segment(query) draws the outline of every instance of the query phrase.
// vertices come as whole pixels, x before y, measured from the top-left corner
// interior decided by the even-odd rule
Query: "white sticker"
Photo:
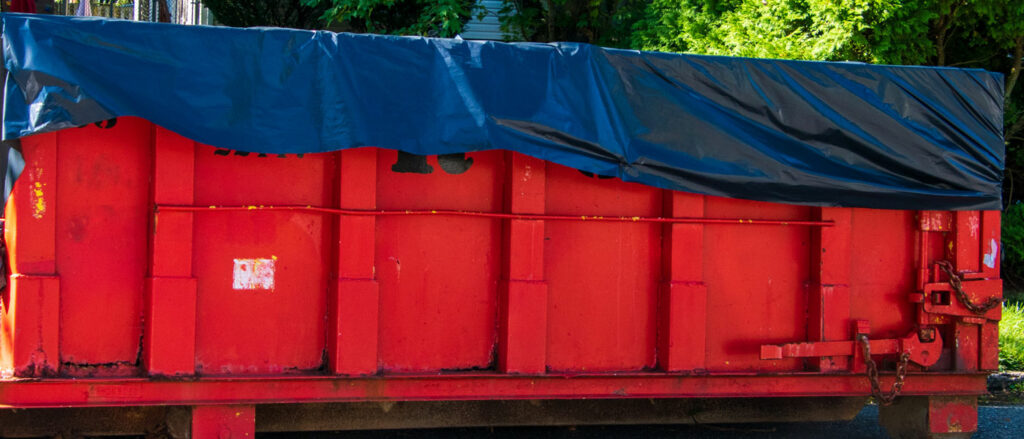
[[[990,239],[989,251],[984,254],[983,258],[983,262],[985,266],[991,269],[995,269],[995,266],[998,254],[998,244],[995,239]]]
[[[233,278],[233,289],[238,290],[274,290],[275,265],[276,257],[270,259],[234,259]]]

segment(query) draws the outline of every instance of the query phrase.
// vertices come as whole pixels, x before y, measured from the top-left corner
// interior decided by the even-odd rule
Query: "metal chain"
[[[960,274],[956,272],[952,264],[944,259],[936,262],[940,269],[946,273],[949,279],[948,282],[952,288],[961,304],[975,314],[983,314],[1001,304],[1001,299],[998,297],[990,297],[983,303],[979,304],[973,303],[964,291],[962,285],[962,278]]]
[[[891,405],[902,389],[905,380],[910,354],[909,352],[904,352],[900,355],[897,367],[896,376],[889,394],[883,394],[880,383],[877,365],[871,357],[870,344],[868,337],[862,334],[857,338],[860,343],[869,381],[870,382],[872,395],[880,406],[887,406]]]

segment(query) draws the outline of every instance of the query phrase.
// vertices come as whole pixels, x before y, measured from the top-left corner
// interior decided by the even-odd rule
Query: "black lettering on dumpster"
[[[603,179],[609,179],[616,178],[613,176],[607,176],[593,173],[581,170],[578,171],[585,176],[592,178]]]
[[[96,122],[92,124],[98,127],[104,129],[110,129],[117,125],[117,118],[113,118],[105,120]],[[84,128],[89,125],[82,125],[77,128]]]
[[[252,153],[244,151],[240,151],[222,148],[215,148],[214,155],[223,156],[229,156],[233,154],[237,156],[246,157],[251,155]],[[257,153],[255,157],[270,157],[270,155],[266,153]],[[287,158],[288,154],[281,153],[274,155],[279,158]],[[300,153],[294,155],[298,158],[303,158],[304,154]]]
[[[397,161],[391,167],[392,172],[403,173],[432,174],[434,170],[433,166],[427,163],[427,156],[398,151]],[[474,162],[472,158],[467,158],[465,153],[452,153],[452,154],[437,155],[438,164],[445,173],[453,175],[461,174],[470,169]]]
[[[391,170],[397,173],[407,173],[430,174],[433,172],[433,167],[427,163],[427,156],[408,153],[403,151],[398,151],[398,155],[396,163],[392,165]]]
[[[98,127],[105,129],[110,129],[116,126],[117,120],[117,118],[114,118],[103,121],[93,123]]]
[[[473,158],[467,158],[464,153],[453,153],[451,154],[438,155],[437,157],[439,166],[448,174],[456,175],[464,173],[473,165]]]

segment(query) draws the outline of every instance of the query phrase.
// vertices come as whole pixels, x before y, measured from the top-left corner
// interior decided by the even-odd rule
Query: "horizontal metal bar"
[[[859,346],[855,341],[825,341],[823,342],[813,342],[793,343],[778,345],[761,345],[761,360],[769,360],[788,358],[801,358],[835,356],[854,356]],[[876,355],[896,354],[900,352],[900,340],[894,339],[877,339],[869,341],[871,352]]]
[[[346,209],[295,205],[273,206],[254,205],[242,206],[215,206],[156,205],[156,212],[167,211],[217,212],[234,211],[296,211],[339,215],[360,216],[458,216],[524,220],[571,221],[616,222],[664,223],[737,225],[768,225],[793,226],[832,227],[833,221],[745,219],[733,218],[711,218],[689,217],[672,218],[660,217],[626,216],[574,215],[523,214],[453,210],[370,210]]]
[[[195,378],[148,380],[143,378],[29,379],[0,380],[0,408],[222,404],[340,402],[402,400],[568,399],[601,398],[757,397],[834,396],[866,396],[871,393],[867,376],[806,373],[778,374],[723,374],[691,375],[648,373],[579,376],[565,375],[517,376],[495,374],[451,374],[446,375],[418,375],[378,377],[302,376]],[[903,395],[977,395],[986,393],[986,373],[962,374],[912,373],[906,377]],[[892,374],[883,374],[880,381],[884,389],[892,384]]]

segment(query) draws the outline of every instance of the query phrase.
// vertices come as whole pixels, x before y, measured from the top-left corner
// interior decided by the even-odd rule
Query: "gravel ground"
[[[505,439],[521,438],[568,439],[599,438],[603,439],[643,437],[647,439],[678,438],[704,438],[725,439],[772,438],[785,439],[808,438],[851,439],[884,439],[889,437],[878,424],[878,410],[876,406],[866,406],[852,422],[766,424],[749,424],[706,426],[665,426],[655,425],[598,427],[556,428],[547,427],[497,428],[470,428],[423,430],[403,430],[309,434],[298,436],[294,434],[262,434],[257,437],[272,438],[300,437],[307,439],[343,438],[348,439],[433,439],[441,438],[464,439],[476,438]],[[981,406],[979,413],[980,429],[973,439],[1016,439],[1024,437],[1024,406]]]

